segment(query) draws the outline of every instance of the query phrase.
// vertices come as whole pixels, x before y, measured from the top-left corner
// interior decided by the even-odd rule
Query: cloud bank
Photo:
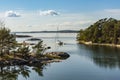
[[[115,15],[120,15],[120,9],[105,9],[104,11],[108,14]]]
[[[56,16],[60,14],[54,10],[46,10],[44,11],[40,11],[40,16]]]
[[[10,10],[11,11],[6,11],[5,13],[5,17],[18,17],[22,16],[18,13],[14,11]]]

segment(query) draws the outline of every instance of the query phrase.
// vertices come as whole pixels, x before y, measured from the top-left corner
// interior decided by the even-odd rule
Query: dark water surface
[[[109,47],[101,46],[88,46],[80,44],[77,44],[75,40],[75,34],[61,34],[59,38],[61,40],[67,44],[62,46],[57,46],[55,43],[55,38],[42,38],[47,45],[52,47],[52,49],[48,51],[64,51],[69,53],[70,55],[71,56],[67,59],[61,62],[56,63],[52,63],[43,65],[25,66],[20,66],[2,67],[0,69],[0,80],[120,80],[120,49],[118,48]],[[38,34],[29,34],[36,37],[40,37],[39,38],[46,35],[49,37],[53,37],[57,34],[49,34],[43,33],[45,34],[36,33]],[[19,41],[25,40],[25,38],[21,39],[16,39]],[[66,36],[68,37],[65,37]]]

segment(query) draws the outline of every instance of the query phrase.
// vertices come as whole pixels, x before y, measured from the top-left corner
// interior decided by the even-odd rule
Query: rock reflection
[[[119,68],[120,70],[120,48],[112,47],[103,46],[99,46],[85,45],[78,45],[80,49],[80,50],[84,50],[87,51],[83,54],[86,54],[84,56],[90,59],[92,59],[93,62],[98,66],[104,68],[110,68],[108,69]]]

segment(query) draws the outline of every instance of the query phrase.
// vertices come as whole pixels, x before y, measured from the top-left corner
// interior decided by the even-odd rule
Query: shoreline
[[[120,44],[115,44],[103,43],[92,43],[91,41],[87,42],[83,41],[80,41],[79,44],[92,45],[104,46],[115,47],[116,47],[120,48]]]
[[[17,54],[16,57],[5,59],[7,58],[1,58],[0,61],[0,65],[6,66],[21,65],[31,65],[40,64],[44,64],[56,62],[61,62],[61,61],[66,59],[70,57],[70,55],[68,53],[64,52],[47,52],[47,53],[41,56],[37,55],[30,55],[25,57],[27,58],[22,57],[21,58],[19,54],[19,57]],[[8,57],[6,56],[8,55],[4,56],[4,57]]]

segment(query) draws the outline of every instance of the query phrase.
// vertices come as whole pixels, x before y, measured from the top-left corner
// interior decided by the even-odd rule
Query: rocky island
[[[43,55],[39,55],[31,54],[23,57],[23,56],[19,54],[15,55],[10,54],[12,55],[8,55],[2,56],[4,57],[0,59],[0,65],[4,66],[2,65],[6,66],[19,65],[30,65],[39,64],[50,63],[55,62],[59,62],[63,60],[68,58],[69,56],[70,55],[64,52],[48,52],[50,53],[46,53]]]
[[[41,64],[55,62],[60,62],[60,61],[68,58],[69,56],[69,54],[65,52],[46,52],[48,53],[44,52],[52,47],[45,46],[43,43],[43,40],[41,39],[37,39],[38,43],[31,45],[30,43],[26,43],[24,40],[23,43],[20,43],[16,41],[16,35],[12,34],[11,33],[9,29],[4,26],[6,25],[1,25],[4,23],[2,22],[1,21],[0,26],[3,26],[1,27],[0,28],[0,65],[5,66],[20,65],[28,65]],[[33,39],[29,39],[32,40],[36,40],[36,38],[31,38]],[[24,36],[20,36],[18,37],[22,37]]]

